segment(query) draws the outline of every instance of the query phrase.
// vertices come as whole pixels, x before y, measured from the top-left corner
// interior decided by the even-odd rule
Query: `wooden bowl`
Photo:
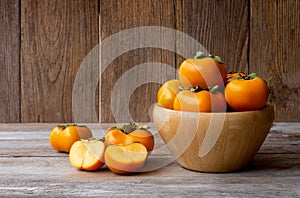
[[[231,172],[243,168],[252,160],[264,141],[272,125],[274,118],[274,111],[272,106],[268,106],[261,110],[241,112],[208,113],[188,112],[184,112],[167,109],[155,104],[153,111],[153,118],[160,135],[170,151],[181,166],[191,170],[203,172]]]

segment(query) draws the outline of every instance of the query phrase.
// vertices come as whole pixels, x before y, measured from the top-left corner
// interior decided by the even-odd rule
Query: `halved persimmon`
[[[95,139],[91,140],[84,140],[76,141],[72,146],[70,150],[69,156],[69,160],[72,166],[79,169],[84,170],[93,171],[91,170],[96,170],[100,168],[104,165],[104,160],[105,146],[103,142]]]
[[[128,174],[136,172],[143,167],[144,164],[148,155],[146,147],[143,144],[139,143],[131,143],[133,144],[123,145],[111,145],[107,146],[105,153],[105,162],[107,167],[113,172],[119,174]]]

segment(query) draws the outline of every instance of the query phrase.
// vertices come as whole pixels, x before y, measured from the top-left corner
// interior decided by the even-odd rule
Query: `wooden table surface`
[[[252,163],[242,171],[230,173],[203,173],[186,170],[178,165],[162,142],[153,125],[151,129],[155,136],[156,145],[145,166],[145,170],[154,169],[129,176],[116,175],[104,167],[98,171],[92,172],[80,171],[72,167],[69,163],[67,154],[54,151],[49,144],[49,139],[50,130],[57,124],[0,124],[0,197],[24,196],[49,197],[85,197],[89,196],[102,197],[132,197],[234,197],[300,197],[300,123],[275,123],[261,148]],[[95,137],[102,137],[105,130],[109,125],[87,124],[92,130]]]

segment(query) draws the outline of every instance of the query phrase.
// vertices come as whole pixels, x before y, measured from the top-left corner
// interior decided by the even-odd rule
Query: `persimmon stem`
[[[58,124],[57,126],[64,129],[71,126],[84,127],[88,127],[85,125],[79,125],[74,123],[72,124]]]
[[[224,63],[219,56],[209,55],[209,57],[213,58],[215,61],[221,64],[225,64]]]
[[[194,58],[197,59],[207,58],[211,58],[215,60],[217,62],[221,64],[225,64],[224,63],[219,56],[211,55],[212,54],[205,55],[205,53],[201,51],[197,51],[195,54]]]
[[[194,58],[197,59],[206,58],[209,56],[205,55],[202,51],[197,51],[195,54]]]
[[[199,85],[195,87],[189,86],[188,88],[184,88],[180,83],[178,87],[180,90],[188,90],[195,93],[205,90],[210,92],[211,93],[215,93],[219,88],[219,86],[218,85],[212,86],[214,87],[203,88],[200,86]]]
[[[255,73],[251,73],[244,79],[248,80],[246,79],[253,79],[257,77],[257,74]]]
[[[180,90],[189,90],[193,92],[198,92],[203,90],[207,90],[206,89],[201,87],[202,86],[197,85],[196,87],[190,86],[187,88],[183,87],[180,83],[178,87]]]
[[[215,86],[208,88],[208,91],[213,94],[220,88],[218,87],[220,86],[216,85]]]
[[[140,129],[145,130],[149,128],[147,125],[143,124],[137,124],[133,122],[128,123],[130,124],[125,125],[121,125],[113,127],[112,128],[120,130],[125,133],[128,134],[134,131],[135,130]]]

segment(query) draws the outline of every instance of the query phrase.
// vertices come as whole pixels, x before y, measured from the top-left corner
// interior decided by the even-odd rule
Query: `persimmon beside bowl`
[[[153,119],[157,129],[161,137],[174,157],[181,166],[187,169],[203,172],[230,172],[238,170],[244,167],[251,162],[264,141],[271,127],[274,120],[274,112],[273,107],[269,105],[260,110],[240,112],[203,113],[195,112],[185,112],[172,110],[164,108],[156,103],[153,110]]]

